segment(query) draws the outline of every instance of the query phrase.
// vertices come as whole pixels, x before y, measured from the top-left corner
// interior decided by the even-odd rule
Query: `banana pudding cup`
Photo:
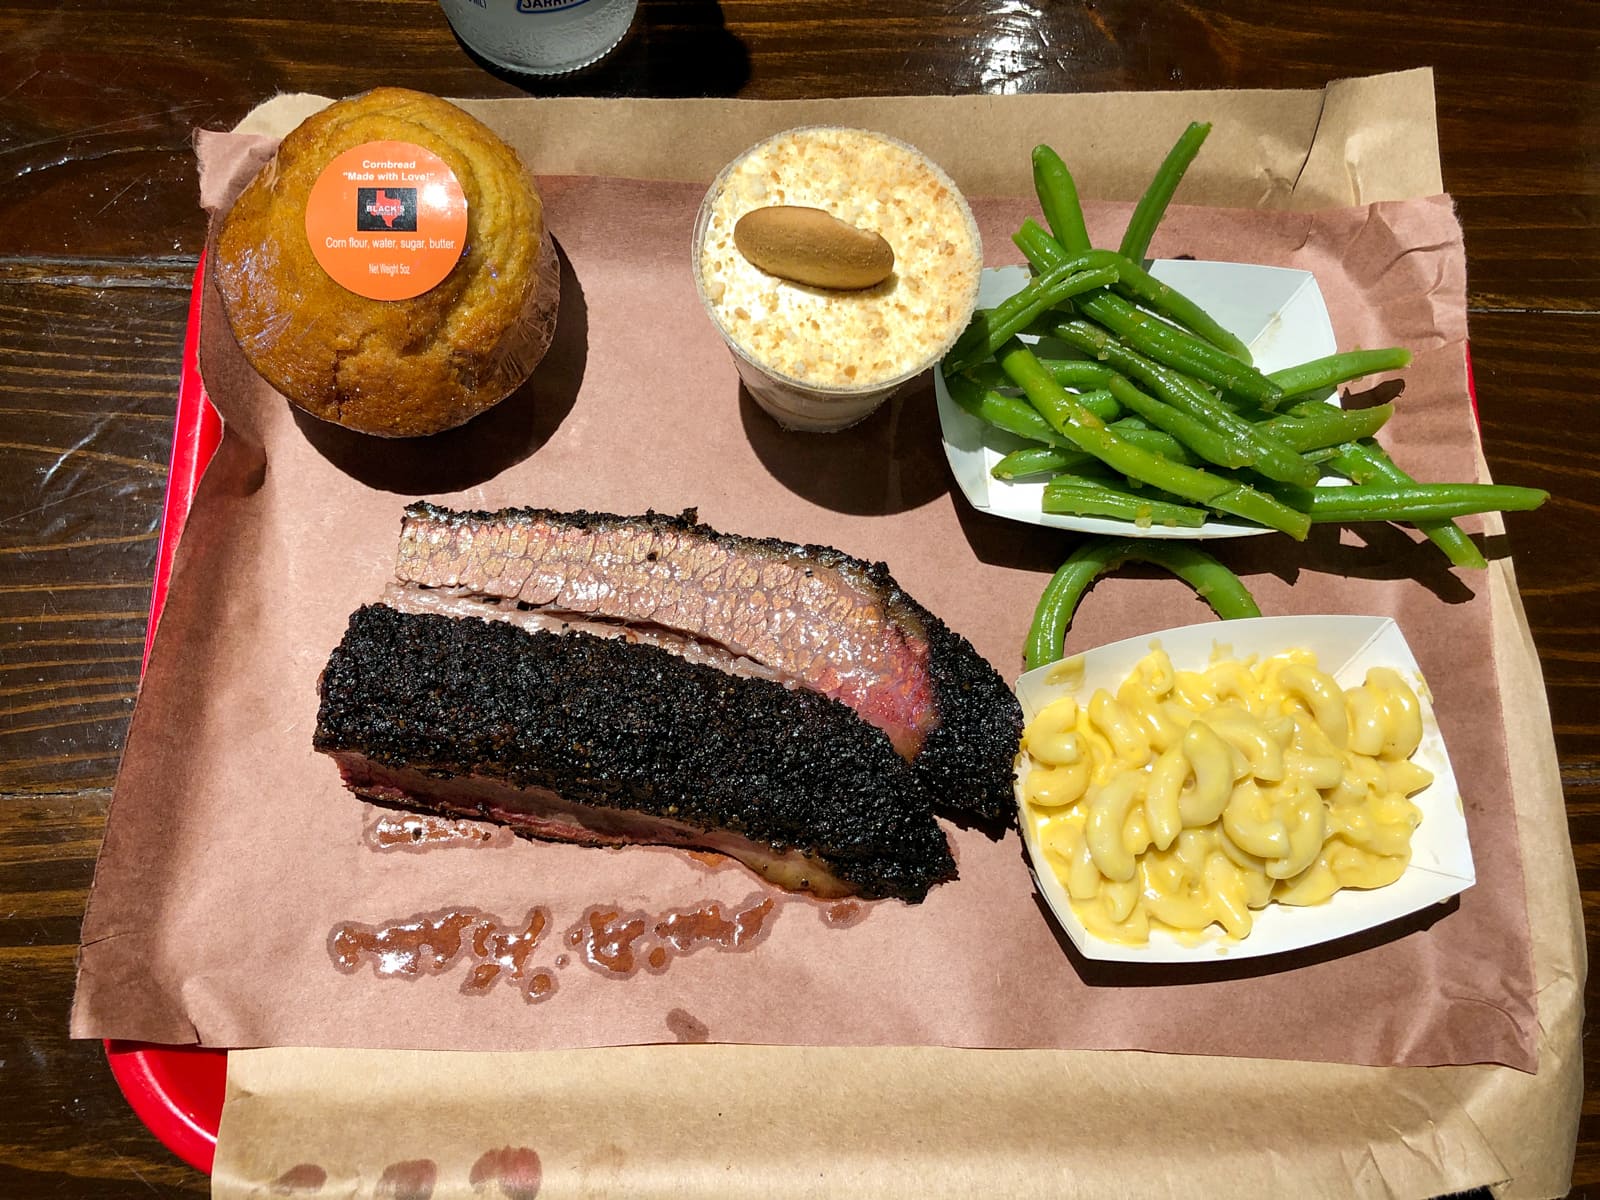
[[[801,127],[776,134],[746,151],[719,173],[700,208],[692,246],[697,289],[753,398],[785,428],[814,431],[837,431],[863,420],[905,383],[937,363],[965,328],[976,305],[982,262],[981,240],[968,205],[945,172],[915,148],[880,133],[838,127]],[[836,286],[860,282],[849,270],[828,271],[829,256],[873,235],[887,243],[893,259],[887,276],[869,286]],[[764,249],[782,243],[753,263],[750,239],[735,240],[735,228],[752,213],[762,219]],[[786,265],[802,259],[821,264],[820,274]],[[791,240],[776,236],[793,226]]]

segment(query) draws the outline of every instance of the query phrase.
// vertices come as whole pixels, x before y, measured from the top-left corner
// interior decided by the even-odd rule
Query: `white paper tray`
[[[1214,926],[1195,939],[1153,930],[1148,946],[1125,946],[1093,937],[1074,914],[1065,891],[1038,845],[1036,821],[1021,798],[1029,764],[1020,761],[1017,779],[1019,819],[1037,887],[1076,948],[1087,958],[1134,963],[1192,963],[1268,955],[1314,946],[1372,928],[1446,900],[1473,885],[1475,874],[1459,790],[1424,680],[1399,626],[1390,618],[1344,615],[1253,618],[1177,628],[1109,644],[1022,675],[1015,688],[1028,721],[1049,702],[1069,692],[1085,704],[1098,687],[1112,692],[1157,642],[1179,669],[1201,669],[1220,651],[1223,657],[1269,656],[1295,647],[1315,652],[1319,665],[1345,687],[1360,683],[1371,666],[1391,666],[1416,690],[1421,702],[1424,737],[1412,761],[1433,773],[1434,783],[1411,799],[1424,816],[1413,837],[1413,859],[1400,879],[1385,888],[1339,891],[1324,905],[1301,907],[1272,904],[1255,912],[1252,932],[1244,940],[1231,939]]]
[[[1336,352],[1337,346],[1324,299],[1311,272],[1244,264],[1182,260],[1156,260],[1149,272],[1196,302],[1249,346],[1257,368],[1270,373]],[[988,425],[953,403],[939,371],[935,370],[935,389],[945,451],[957,484],[973,507],[997,516],[1050,527],[1112,536],[1189,539],[1252,536],[1273,531],[1234,521],[1212,520],[1198,527],[1137,526],[1131,522],[1105,518],[1042,513],[1043,479],[1006,482],[994,479],[989,470],[1005,455],[1026,443]],[[984,270],[980,288],[979,307],[993,307],[1023,287],[1030,274],[1021,266]]]

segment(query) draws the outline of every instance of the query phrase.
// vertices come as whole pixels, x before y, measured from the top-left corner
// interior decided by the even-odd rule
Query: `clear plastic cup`
[[[507,70],[542,76],[562,75],[594,65],[618,47],[634,21],[638,0],[439,0],[453,31],[480,57]]]
[[[740,377],[756,402],[787,429],[823,432],[841,430],[866,419],[888,398],[940,360],[968,323],[975,305],[982,262],[981,240],[968,205],[946,173],[913,147],[881,133],[830,126],[806,126],[781,132],[754,145],[728,164],[712,183],[697,215],[692,244],[694,278],[702,304],[729,348]],[[777,279],[748,264],[731,247],[731,223],[762,202],[821,208],[847,222],[882,233],[896,253],[895,271],[883,284],[856,292],[833,292]],[[732,304],[727,288],[778,298],[763,314],[736,319],[745,306]],[[798,371],[784,356],[808,340],[816,345],[827,367]],[[889,361],[877,358],[872,333],[882,331],[895,350]],[[716,277],[707,281],[707,237],[713,237]],[[925,246],[923,226],[950,235]],[[749,180],[766,189],[766,196],[750,194]],[[881,170],[864,169],[882,152]],[[840,379],[840,372],[854,368],[852,380]],[[945,240],[954,251],[938,253]]]

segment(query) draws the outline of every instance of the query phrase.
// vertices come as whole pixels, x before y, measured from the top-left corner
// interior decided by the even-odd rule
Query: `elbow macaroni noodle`
[[[1043,851],[1085,927],[1100,939],[1144,945],[1152,928],[1195,934],[1215,923],[1235,939],[1250,934],[1253,911],[1272,901],[1293,905],[1321,904],[1341,888],[1377,888],[1398,880],[1411,858],[1411,836],[1422,815],[1408,797],[1428,786],[1432,773],[1408,761],[1422,739],[1421,706],[1415,693],[1392,668],[1372,668],[1361,685],[1343,690],[1308,651],[1294,650],[1259,661],[1219,660],[1203,671],[1178,671],[1159,647],[1142,660],[1112,695],[1102,688],[1082,707],[1069,695],[1047,705],[1026,727],[1020,749],[1031,764],[1021,787]]]

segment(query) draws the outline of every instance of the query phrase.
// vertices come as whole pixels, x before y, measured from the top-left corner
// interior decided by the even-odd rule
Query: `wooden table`
[[[65,1029],[79,925],[139,673],[190,282],[203,234],[189,142],[194,127],[226,128],[277,90],[341,94],[388,82],[453,96],[514,96],[524,89],[483,69],[458,45],[432,0],[390,0],[384,4],[62,2],[0,5],[0,1098],[0,1196],[205,1194],[207,1181],[165,1152],[125,1106],[96,1044],[69,1042]],[[1250,87],[1318,87],[1331,78],[1425,65],[1435,67],[1444,177],[1466,228],[1472,339],[1485,447],[1495,478],[1555,492],[1543,511],[1506,519],[1528,616],[1544,665],[1586,912],[1600,897],[1600,730],[1594,685],[1600,630],[1600,402],[1594,350],[1600,340],[1600,101],[1593,72],[1600,48],[1600,5],[1563,0],[1518,7],[1480,0],[1345,0],[1340,4],[1215,0],[1202,6],[1107,0],[1058,5],[1012,0],[881,0],[870,9],[836,0],[645,0],[635,39],[611,65],[562,89],[576,94],[758,97]],[[1600,1087],[1589,1085],[1574,1187],[1600,1191]]]

